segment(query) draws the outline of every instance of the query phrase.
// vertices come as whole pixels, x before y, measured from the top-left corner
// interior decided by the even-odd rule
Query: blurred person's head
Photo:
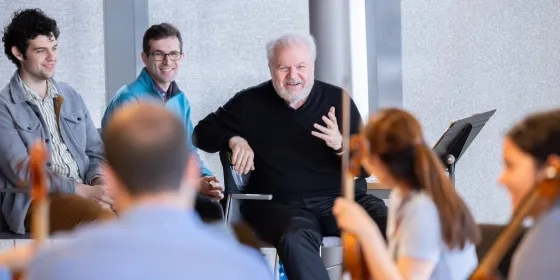
[[[107,182],[115,194],[118,209],[125,209],[136,203],[147,202],[173,204],[183,207],[193,208],[197,184],[195,183],[200,173],[198,163],[189,152],[187,146],[187,134],[183,125],[179,119],[161,104],[156,104],[152,102],[132,103],[117,110],[109,122],[103,136],[105,147],[107,163],[105,167],[105,173]]]
[[[506,187],[511,196],[513,209],[517,208],[519,204],[534,186],[546,167],[550,163],[560,163],[560,110],[551,110],[553,111],[540,112],[526,117],[509,130],[503,141],[503,170],[498,182]]]

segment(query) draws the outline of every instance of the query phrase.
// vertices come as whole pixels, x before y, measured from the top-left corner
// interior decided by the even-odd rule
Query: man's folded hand
[[[219,200],[223,198],[223,187],[220,185],[218,180],[213,176],[207,176],[199,179],[199,192],[204,195],[211,197],[214,199]]]

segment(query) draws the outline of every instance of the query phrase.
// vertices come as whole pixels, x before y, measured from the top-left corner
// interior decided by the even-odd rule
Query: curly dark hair
[[[5,53],[10,60],[19,68],[20,64],[19,60],[13,55],[11,50],[14,45],[20,51],[24,58],[28,47],[29,47],[29,40],[34,40],[38,35],[43,35],[57,39],[60,33],[55,20],[49,17],[40,9],[26,9],[14,12],[12,20],[4,29],[4,33],[2,39],[4,46]]]

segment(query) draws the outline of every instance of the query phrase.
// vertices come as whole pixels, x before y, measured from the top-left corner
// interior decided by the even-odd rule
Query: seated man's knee
[[[357,196],[357,201],[368,213],[370,217],[374,220],[383,236],[386,237],[387,218],[388,214],[388,208],[384,200],[372,195],[366,194]]]
[[[81,224],[111,220],[116,218],[115,212],[109,208],[102,205],[95,201],[75,195],[56,195],[51,197],[50,212],[51,232],[72,230]]]
[[[198,195],[196,199],[195,208],[197,212],[203,221],[208,222],[219,221],[224,219],[224,214],[222,206],[219,202],[209,197],[201,195]]]
[[[112,220],[117,218],[116,212],[107,207],[101,207],[101,209],[97,214],[98,220],[103,221],[107,221]]]
[[[82,222],[97,221],[110,220],[116,218],[116,213],[107,206],[103,206],[99,203],[92,200],[86,199],[74,208],[74,211],[76,211],[76,215],[78,215],[78,219],[82,220]]]
[[[357,203],[361,205],[368,213],[372,218],[376,219],[377,217],[386,219],[388,212],[388,208],[384,200],[372,195],[362,195],[364,196],[357,198]]]
[[[320,233],[310,229],[290,229],[285,232],[280,238],[278,242],[278,246],[282,247],[287,246],[303,246],[310,245],[318,249],[321,244],[322,238]]]

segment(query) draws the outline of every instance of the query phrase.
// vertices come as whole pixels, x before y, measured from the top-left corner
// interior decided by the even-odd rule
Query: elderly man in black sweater
[[[314,66],[316,51],[314,38],[307,34],[287,34],[268,42],[266,49],[272,79],[261,84],[239,92],[223,106],[200,121],[194,130],[193,138],[197,147],[209,153],[230,149],[235,170],[239,173],[252,172],[246,191],[250,193],[273,194],[273,201],[246,201],[241,208],[242,213],[261,239],[275,245],[289,280],[329,279],[326,269],[319,255],[319,249],[323,236],[332,236],[341,234],[332,213],[333,203],[336,197],[341,195],[341,155],[345,152],[338,120],[341,120],[343,91],[338,87],[314,79]],[[383,233],[386,227],[387,208],[382,200],[367,193],[366,174],[356,182],[355,200],[365,208]],[[352,100],[350,130],[352,134],[360,132],[361,120],[357,107]]]

